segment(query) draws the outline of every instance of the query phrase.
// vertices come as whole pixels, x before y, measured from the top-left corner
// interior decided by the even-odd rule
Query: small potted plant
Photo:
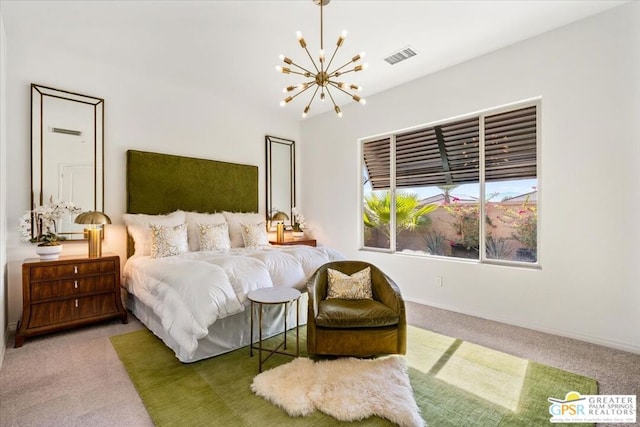
[[[36,252],[40,257],[41,260],[46,260],[57,259],[62,251],[62,247],[61,242],[64,238],[57,233],[57,222],[66,215],[74,215],[80,213],[81,209],[77,207],[71,202],[54,202],[51,197],[48,203],[26,212],[20,220],[20,229],[24,240],[33,243],[37,243]]]
[[[299,210],[295,206],[292,209],[293,220],[293,224],[292,228],[293,230],[293,238],[300,238],[304,237],[304,228],[306,228],[306,222],[304,217]]]

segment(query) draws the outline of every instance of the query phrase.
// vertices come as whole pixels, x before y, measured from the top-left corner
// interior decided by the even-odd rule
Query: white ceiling
[[[311,0],[239,1],[33,1],[1,0],[0,5],[9,45],[27,46],[34,45],[84,56],[104,64],[127,64],[133,71],[199,87],[225,99],[233,99],[265,109],[279,109],[293,119],[298,118],[311,93],[306,93],[284,108],[279,106],[283,87],[301,82],[296,76],[277,73],[274,68],[279,63],[278,54],[284,54],[303,65],[311,66],[308,58],[297,42],[295,31],[301,30],[313,55],[319,49],[320,9]],[[335,61],[341,65],[361,50],[366,52],[367,71],[345,75],[345,82],[363,85],[362,97],[366,97],[420,77],[619,5],[626,1],[568,0],[520,1],[389,1],[333,0],[324,10],[324,48],[330,54],[341,31],[347,29],[349,34]],[[392,67],[382,59],[406,46],[412,46],[420,54]],[[310,116],[329,109],[332,105],[315,100],[311,107]],[[335,94],[336,102],[341,105],[352,102],[346,95]]]

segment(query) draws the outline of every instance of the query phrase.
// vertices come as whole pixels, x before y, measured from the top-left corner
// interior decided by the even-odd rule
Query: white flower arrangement
[[[305,218],[296,206],[292,208],[293,222],[293,230],[297,232],[299,232],[306,228],[306,222]]]
[[[59,201],[55,201],[51,197],[49,202],[27,212],[21,217],[19,226],[23,240],[47,246],[59,244],[60,237],[57,233],[57,221],[67,214],[79,214],[82,210],[71,202]]]

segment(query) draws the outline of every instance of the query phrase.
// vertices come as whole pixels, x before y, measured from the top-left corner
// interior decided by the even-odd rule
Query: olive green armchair
[[[393,281],[374,265],[359,261],[335,261],[321,266],[310,278],[307,283],[309,300],[308,309],[307,338],[307,348],[309,355],[328,355],[365,357],[386,354],[406,354],[406,322],[405,305],[398,287]],[[366,268],[370,266],[373,299],[346,300],[342,299],[326,299],[328,287],[328,268],[350,275]]]

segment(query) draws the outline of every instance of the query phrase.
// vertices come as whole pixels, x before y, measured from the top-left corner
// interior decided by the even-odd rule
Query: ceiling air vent
[[[405,60],[418,54],[412,47],[406,47],[392,54],[386,58],[384,60],[391,65],[393,65],[397,63]]]

